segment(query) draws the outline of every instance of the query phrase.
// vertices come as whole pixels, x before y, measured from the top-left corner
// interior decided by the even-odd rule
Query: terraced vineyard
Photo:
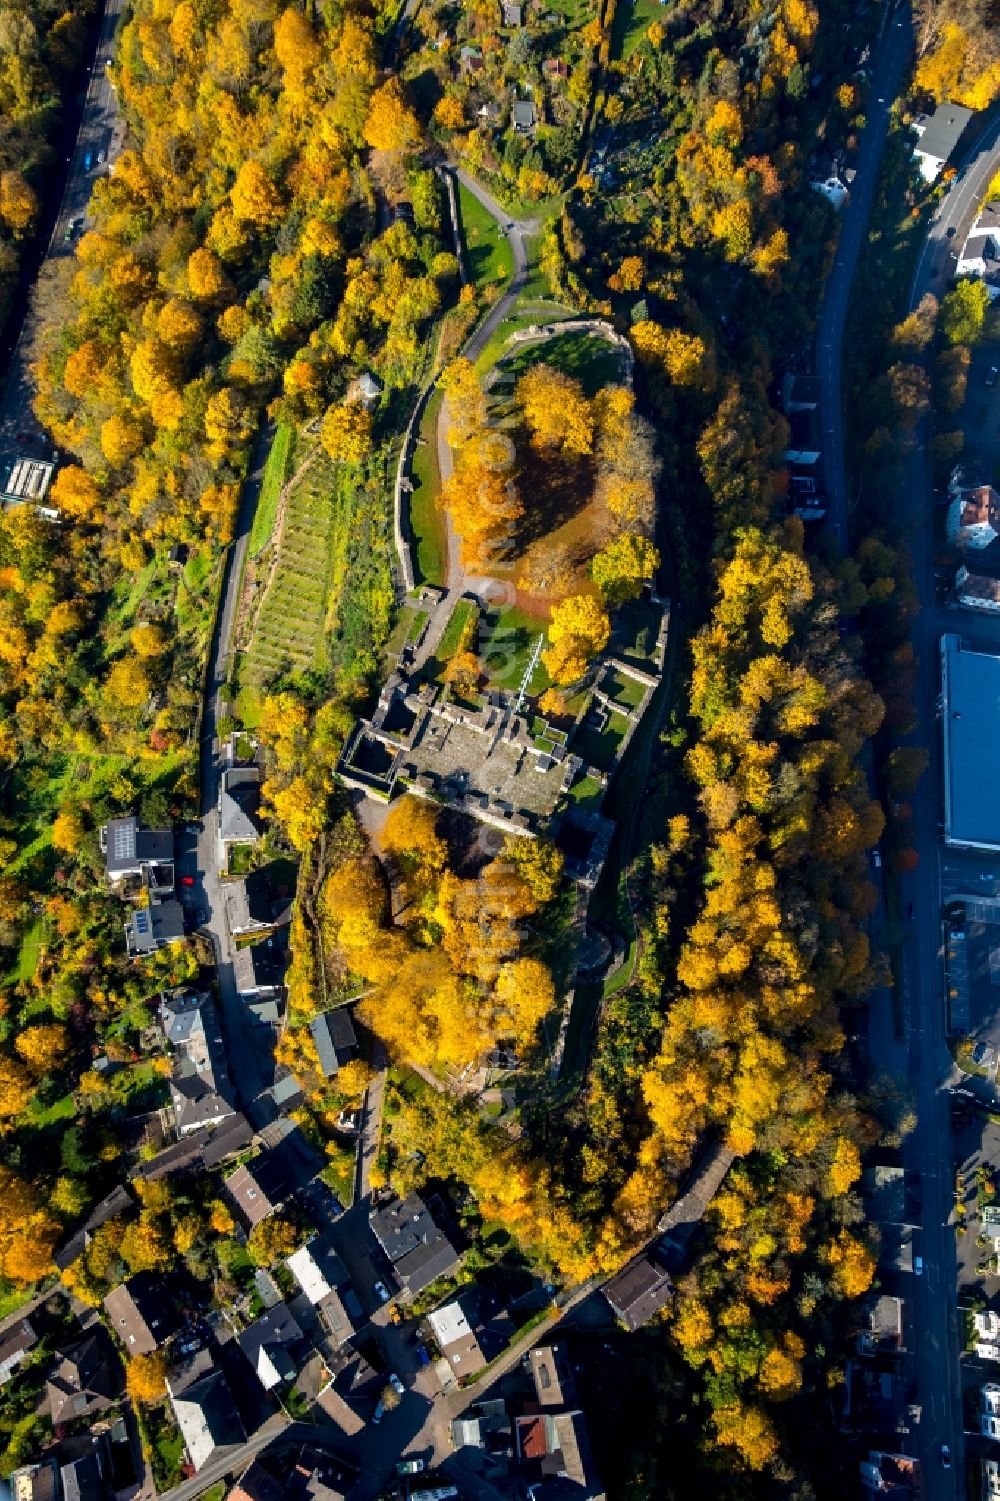
[[[283,523],[274,539],[278,546],[276,561],[267,556],[266,591],[255,616],[243,666],[244,679],[257,687],[284,673],[305,670],[315,665],[323,636],[330,582],[333,538],[339,509],[337,477],[334,466],[322,451],[317,451],[307,471],[289,492]]]
[[[259,596],[239,670],[241,684],[255,693],[288,674],[315,668],[361,678],[374,671],[388,638],[394,601],[390,524],[391,481],[387,476],[385,454],[376,456],[358,471],[336,465],[317,447],[288,493],[284,509],[269,547],[256,562]]]

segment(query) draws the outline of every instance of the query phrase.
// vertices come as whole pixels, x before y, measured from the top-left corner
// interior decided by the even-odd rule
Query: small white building
[[[956,599],[959,605],[964,608],[993,613],[1000,613],[1000,579],[983,574],[973,573],[964,564],[956,571],[955,582]]]
[[[913,128],[919,138],[914,149],[914,158],[925,181],[934,182],[949,161],[973,114],[971,110],[959,105],[948,102],[940,105],[932,116],[918,115],[913,122]]]
[[[1000,295],[1000,201],[992,201],[984,204],[959,254],[955,273],[957,277],[969,276],[982,280],[985,284],[991,300]]]
[[[847,186],[836,175],[822,179],[811,179],[809,184],[811,188],[825,198],[831,205],[835,211],[839,211],[850,196]]]

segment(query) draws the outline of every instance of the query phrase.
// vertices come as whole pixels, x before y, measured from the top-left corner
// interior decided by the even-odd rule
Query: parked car
[[[923,1259],[920,1255],[914,1257],[913,1269],[916,1276],[921,1276],[923,1273]]]
[[[385,1412],[385,1404],[383,1400],[380,1400],[376,1408],[372,1418],[372,1423],[376,1424],[380,1423]]]
[[[93,152],[89,150],[85,153],[84,160],[84,167],[85,171],[89,172],[93,164]]]
[[[401,1396],[405,1395],[405,1387],[400,1377],[395,1372],[390,1372],[388,1378],[390,1385],[397,1395]]]
[[[415,1351],[419,1365],[426,1366],[430,1364],[430,1356],[424,1344],[418,1343],[415,1348]]]
[[[404,1476],[422,1473],[426,1468],[424,1459],[412,1459],[398,1462],[396,1466],[396,1473],[400,1476]]]
[[[380,1302],[385,1303],[390,1300],[390,1294],[385,1284],[381,1281],[377,1281],[374,1286],[374,1291]]]
[[[190,875],[182,875],[180,879],[180,885],[187,887],[192,887],[195,883],[195,878]]]
[[[106,152],[102,149],[98,151],[97,160],[99,164],[103,164],[106,158]]]
[[[880,851],[877,847],[872,850],[872,857],[874,868],[880,869],[882,865],[881,855]]]
[[[985,378],[985,384],[987,388],[991,388],[996,385],[997,381],[1000,376],[1000,368],[993,364],[989,369]]]
[[[940,1450],[941,1462],[944,1469],[951,1469],[951,1457],[949,1445],[942,1445]]]

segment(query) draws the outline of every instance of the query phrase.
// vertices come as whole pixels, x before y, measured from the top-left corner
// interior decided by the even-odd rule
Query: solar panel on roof
[[[133,858],[135,853],[134,826],[130,823],[116,825],[114,832],[114,854],[116,859],[121,860]]]

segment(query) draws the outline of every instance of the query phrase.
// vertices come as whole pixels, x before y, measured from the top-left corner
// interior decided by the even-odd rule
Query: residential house
[[[100,1329],[96,1329],[63,1351],[47,1380],[46,1393],[53,1428],[104,1412],[111,1405],[114,1395],[106,1337]]]
[[[470,1447],[482,1450],[497,1457],[509,1454],[511,1450],[512,1429],[505,1402],[499,1399],[476,1403],[460,1418],[453,1420],[451,1427],[451,1435],[455,1449]]]
[[[544,1409],[570,1407],[575,1403],[576,1387],[575,1378],[564,1342],[532,1347],[529,1353],[529,1368],[534,1381],[538,1405]]]
[[[318,1238],[313,1238],[287,1259],[286,1264],[326,1329],[337,1345],[344,1343],[356,1330],[344,1298],[338,1290],[345,1287],[349,1280],[346,1268],[340,1258]]]
[[[378,403],[383,393],[384,387],[380,379],[371,370],[365,370],[349,385],[345,400],[357,402],[369,409],[374,408]]]
[[[244,1000],[255,998],[272,998],[280,995],[284,973],[283,952],[274,939],[268,938],[262,942],[237,949],[234,956],[234,975],[239,996]]]
[[[912,124],[918,138],[913,154],[923,178],[928,182],[934,182],[951,158],[973,114],[971,110],[950,102],[940,104],[932,116],[918,115]]]
[[[464,1291],[460,1296],[429,1314],[428,1321],[447,1369],[448,1379],[443,1384],[451,1384],[456,1380],[474,1375],[481,1371],[506,1349],[514,1333],[514,1326],[509,1313],[480,1289],[473,1287]]]
[[[981,484],[971,487],[964,486],[960,479],[953,478],[949,491],[952,497],[947,514],[946,528],[948,540],[965,551],[980,552],[991,546],[1000,534],[1000,495],[989,484]]]
[[[220,869],[227,869],[230,848],[237,846],[258,844],[260,837],[259,815],[261,774],[258,766],[231,766],[223,771],[219,786],[217,816]]]
[[[252,1165],[241,1165],[224,1180],[224,1191],[248,1227],[252,1229],[277,1210],[288,1196],[288,1186],[282,1169],[273,1156],[263,1154],[252,1160]]]
[[[482,70],[484,66],[483,54],[479,48],[467,45],[461,48],[459,56],[459,67],[462,74],[476,73]]]
[[[293,1381],[297,1373],[298,1365],[291,1352],[297,1346],[302,1344],[304,1335],[285,1302],[279,1302],[238,1335],[238,1344],[266,1392]]]
[[[243,1115],[238,1112],[229,1116],[216,1126],[208,1125],[192,1131],[148,1160],[137,1164],[130,1175],[133,1179],[140,1178],[155,1181],[184,1173],[212,1171],[228,1159],[246,1150],[253,1141],[253,1129]]]
[[[182,990],[169,993],[161,999],[160,1016],[167,1041],[174,1053],[174,1065],[170,1080],[170,1089],[177,1132],[182,1136],[235,1115],[222,1037],[214,1001],[209,993]]]
[[[992,301],[1000,294],[1000,201],[991,201],[984,204],[966,239],[958,258],[955,269],[956,277],[968,276],[983,280]]]
[[[584,1415],[578,1408],[561,1412],[530,1413],[517,1418],[515,1425],[516,1451],[522,1475],[533,1495],[541,1501],[551,1492],[553,1496],[568,1494],[586,1501],[599,1501],[604,1493],[596,1472]],[[557,1487],[551,1483],[559,1480],[570,1483],[575,1489],[568,1493],[565,1485]]]
[[[888,1353],[895,1354],[903,1351],[903,1300],[898,1297],[883,1294],[869,1297],[866,1307],[867,1326],[858,1333],[858,1351],[861,1356],[870,1357]]]
[[[877,1164],[863,1172],[861,1187],[869,1217],[874,1222],[881,1225],[903,1225],[908,1224],[905,1172],[903,1168],[890,1164]]]
[[[415,1192],[403,1199],[394,1199],[389,1204],[370,1213],[369,1220],[372,1231],[392,1265],[404,1292],[413,1295],[435,1280],[455,1270],[462,1259],[434,1221],[429,1211]]]
[[[55,1459],[50,1458],[22,1466],[10,1475],[9,1480],[13,1501],[58,1501],[59,1493],[59,1474]]]
[[[349,1009],[344,1006],[316,1015],[310,1022],[310,1031],[315,1045],[321,1071],[325,1078],[335,1077],[342,1066],[358,1056],[358,1044]]]
[[[148,905],[131,907],[124,928],[126,947],[129,957],[134,958],[148,957],[170,944],[182,941],[185,936],[184,908],[172,897],[159,897],[151,892]]]
[[[16,1369],[25,1361],[38,1342],[34,1331],[28,1319],[23,1319],[6,1331],[0,1339],[0,1388],[8,1382]]]
[[[180,542],[176,542],[170,546],[167,556],[168,564],[171,569],[179,570],[183,568],[188,561],[189,551],[187,544]]]
[[[246,1441],[246,1435],[223,1373],[216,1369],[203,1374],[203,1366],[196,1362],[181,1377],[173,1376],[167,1379],[167,1391],[189,1460],[195,1471],[199,1471],[210,1459],[221,1459],[240,1448]]]
[[[659,1221],[658,1227],[664,1238],[664,1253],[668,1264],[676,1271],[683,1262],[690,1237],[700,1223],[712,1200],[720,1188],[736,1155],[719,1140],[705,1147],[685,1181],[683,1190]]]
[[[918,1459],[905,1455],[876,1450],[870,1450],[866,1459],[860,1461],[860,1475],[865,1494],[891,1496],[894,1501],[904,1501],[919,1494],[920,1484],[920,1464]]]
[[[964,608],[990,612],[1000,611],[1000,579],[980,573],[973,573],[963,564],[957,571],[955,577],[955,593],[957,603]]]
[[[534,102],[530,100],[515,100],[512,106],[511,121],[514,131],[521,134],[531,133],[536,129],[537,117]]]
[[[161,1282],[148,1273],[140,1272],[111,1291],[102,1302],[109,1323],[129,1357],[154,1353],[181,1327],[176,1312]]]
[[[115,885],[129,878],[139,879],[154,888],[173,887],[174,836],[172,828],[151,829],[142,824],[136,816],[128,816],[111,820],[99,830],[100,847],[105,856],[105,867],[108,881]]]
[[[107,1221],[127,1213],[132,1209],[135,1200],[124,1185],[117,1185],[105,1198],[96,1205],[87,1218],[60,1250],[55,1253],[53,1259],[58,1270],[63,1271],[83,1254],[90,1242],[94,1233]]]
[[[981,1458],[982,1491],[985,1501],[1000,1501],[1000,1460],[993,1458]]]
[[[841,209],[850,196],[847,185],[836,175],[832,175],[822,178],[811,178],[808,185],[827,200],[837,212]]]
[[[976,1338],[975,1353],[981,1359],[1000,1361],[1000,1315],[990,1309],[976,1311],[973,1315],[973,1327]]]
[[[290,1466],[287,1461],[281,1464],[282,1478],[277,1482],[261,1460],[256,1460],[241,1477],[237,1485],[228,1495],[227,1501],[343,1501],[356,1478],[356,1472],[341,1460],[308,1445],[302,1449]]]
[[[92,1447],[84,1455],[60,1467],[60,1478],[63,1501],[110,1501],[113,1491],[110,1458],[103,1443],[95,1440]]]
[[[518,28],[522,26],[523,17],[521,5],[518,0],[503,0],[502,9],[504,28]]]
[[[268,1092],[279,1113],[286,1115],[297,1107],[304,1100],[304,1093],[300,1084],[295,1075],[289,1070],[276,1077],[275,1083]]]
[[[646,1324],[670,1302],[673,1296],[673,1282],[659,1253],[653,1251],[640,1254],[614,1277],[604,1284],[602,1291],[615,1314],[628,1330],[633,1332]]]
[[[980,1416],[980,1431],[983,1436],[995,1439],[1000,1438],[1000,1383],[989,1382],[984,1384],[981,1390],[982,1402]]]
[[[544,60],[542,66],[543,75],[550,81],[558,79],[564,81],[569,78],[569,66],[562,57],[549,57]]]
[[[286,900],[276,899],[272,891],[265,871],[256,870],[242,880],[227,882],[224,889],[227,922],[231,936],[240,937],[287,925],[291,917],[291,904]]]

